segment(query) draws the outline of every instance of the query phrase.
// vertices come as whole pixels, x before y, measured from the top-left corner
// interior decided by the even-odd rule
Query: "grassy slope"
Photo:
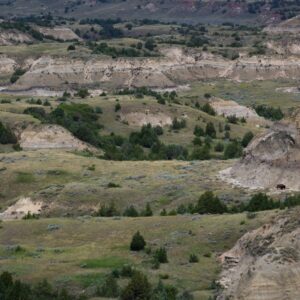
[[[25,196],[31,196],[35,199],[42,200],[46,203],[52,203],[51,211],[61,216],[62,212],[76,213],[85,212],[91,208],[96,209],[100,204],[114,202],[122,212],[129,204],[134,204],[140,209],[144,208],[146,202],[150,202],[154,211],[158,212],[163,208],[175,208],[181,203],[195,202],[200,194],[208,189],[215,191],[225,200],[240,200],[247,196],[241,188],[234,188],[220,181],[217,177],[218,171],[226,168],[232,165],[233,161],[215,161],[193,162],[167,161],[147,162],[114,162],[80,156],[62,151],[45,150],[43,151],[32,151],[11,153],[2,155],[3,159],[0,163],[1,175],[2,179],[0,183],[2,208],[15,201],[16,197]],[[109,182],[120,184],[121,188],[106,188]],[[95,165],[95,171],[89,171],[88,167]],[[23,180],[24,173],[30,180]]]
[[[70,286],[80,289],[101,282],[105,273],[111,269],[120,267],[126,263],[132,264],[148,274],[152,282],[158,282],[158,274],[167,274],[171,277],[166,282],[173,284],[180,289],[187,289],[195,292],[196,299],[207,299],[211,282],[216,278],[220,268],[217,258],[219,254],[232,247],[236,240],[246,231],[268,221],[273,212],[258,213],[257,219],[247,220],[245,214],[214,216],[185,216],[117,219],[47,219],[27,221],[13,221],[3,223],[0,232],[0,251],[3,258],[1,262],[0,271],[7,270],[14,273],[19,277],[30,282],[36,282],[45,276],[58,285]],[[139,229],[150,246],[155,249],[160,246],[167,246],[170,263],[161,266],[160,270],[152,270],[149,261],[150,257],[144,253],[137,254],[129,252],[128,248],[132,234]],[[15,253],[7,250],[7,245],[19,245],[24,248],[25,252]],[[191,253],[199,255],[199,263],[193,264],[188,263],[188,258]],[[50,224],[59,224],[60,230],[49,232],[46,227]],[[204,257],[206,253],[211,253],[211,257]],[[245,225],[240,225],[241,221],[246,221]],[[38,248],[44,250],[38,252]]]
[[[219,81],[202,82],[191,84],[191,91],[182,92],[180,97],[188,99],[187,101],[195,100],[207,93],[209,93],[214,96],[229,100],[233,100],[243,105],[264,104],[277,107],[280,106],[282,109],[287,110],[292,107],[298,106],[300,101],[300,94],[286,93],[276,91],[276,88],[283,87],[289,87],[298,86],[298,82],[291,80],[258,81],[248,82],[238,82],[223,80],[217,80]]]

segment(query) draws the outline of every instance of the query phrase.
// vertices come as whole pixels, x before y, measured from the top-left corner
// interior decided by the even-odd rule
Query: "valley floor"
[[[207,299],[212,293],[213,283],[218,277],[220,270],[219,255],[231,248],[244,233],[269,221],[276,212],[270,211],[258,213],[255,219],[248,219],[245,214],[210,216],[191,215],[163,217],[125,218],[94,218],[88,217],[9,221],[3,222],[0,232],[0,254],[1,258],[0,271],[8,270],[24,281],[37,282],[43,278],[47,278],[58,287],[67,287],[79,294],[83,292],[93,295],[94,288],[102,282],[106,274],[127,264],[131,265],[147,274],[151,282],[156,284],[159,278],[164,278],[165,283],[172,284],[180,290],[190,290],[196,299]],[[129,252],[129,246],[131,237],[138,229],[147,241],[147,247],[153,250],[163,246],[167,249],[169,263],[161,265],[158,270],[151,269],[151,254]],[[199,258],[199,263],[189,263],[189,254],[196,254]],[[127,281],[121,278],[120,285],[124,285]]]

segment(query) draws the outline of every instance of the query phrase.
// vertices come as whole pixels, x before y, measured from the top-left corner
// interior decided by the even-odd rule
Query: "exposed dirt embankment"
[[[5,55],[0,55],[0,72],[1,76],[8,76],[13,74],[14,70],[18,67],[18,63],[13,59],[10,58]]]
[[[229,169],[221,172],[221,176],[226,180],[234,184],[250,188],[262,188],[275,189],[278,184],[284,184],[288,190],[300,191],[300,183],[299,179],[300,173],[300,128],[297,116],[292,122],[283,122],[275,124],[271,129],[254,139],[246,149],[242,159],[236,165]]]
[[[218,115],[222,115],[226,117],[231,116],[235,116],[238,118],[245,118],[248,122],[261,126],[272,124],[269,122],[263,118],[257,115],[257,114],[254,109],[244,106],[240,105],[236,102],[231,100],[225,100],[218,98],[214,97],[210,99],[210,104]]]
[[[53,38],[58,40],[65,41],[81,40],[82,39],[69,28],[65,27],[55,27],[51,28],[45,27],[38,27],[38,26],[34,28],[44,35],[47,36],[53,37]]]
[[[161,127],[172,124],[172,116],[170,115],[166,112],[160,109],[126,109],[126,108],[121,111],[120,117],[121,121],[125,122],[132,126],[136,126],[141,127],[144,125],[150,124],[153,126],[161,126]]]
[[[181,84],[185,84],[197,80],[213,78],[226,78],[239,81],[245,81],[265,79],[288,78],[299,78],[300,74],[300,59],[294,58],[260,58],[256,57],[246,58],[241,58],[235,61],[225,59],[206,53],[198,53],[177,48],[171,48],[162,52],[165,56],[158,58],[121,58],[115,59],[94,57],[87,61],[79,59],[55,58],[48,56],[44,56],[34,61],[26,74],[21,77],[16,85],[12,86],[11,89],[16,90],[24,90],[35,87],[49,87],[56,88],[66,84],[83,85],[104,85],[115,88],[119,88],[127,86],[135,87],[144,86],[160,88],[173,87]]]
[[[295,17],[282,22],[277,25],[271,25],[265,28],[264,31],[269,33],[276,34],[289,33],[298,34],[300,31],[300,16],[297,16]]]
[[[24,198],[24,197],[19,199],[16,203],[11,206],[6,210],[4,212],[0,213],[0,220],[9,220],[20,219],[24,217],[27,213],[36,214],[40,215],[43,204],[41,203],[43,202],[34,202],[29,198]]]
[[[19,138],[19,142],[21,147],[26,150],[39,149],[59,149],[82,150],[87,150],[94,151],[95,149],[91,146],[81,141],[76,138],[67,130],[60,126],[56,125],[32,125],[28,126],[25,130],[20,133]]]
[[[17,30],[12,29],[10,30],[0,30],[0,45],[12,45],[18,43],[28,43],[33,42],[33,38],[29,35],[24,33]]]
[[[297,208],[277,217],[272,224],[265,225],[258,229],[244,235],[231,250],[223,254],[220,258],[223,265],[223,270],[219,282],[224,289],[217,298],[219,300],[231,299],[246,300],[280,300],[284,299],[291,300],[299,299],[300,283],[300,227],[299,220],[300,210]]]
[[[282,40],[273,41],[269,41],[265,44],[267,48],[272,50],[279,54],[284,55],[300,55],[300,40],[296,39],[292,39],[286,40],[282,39]]]

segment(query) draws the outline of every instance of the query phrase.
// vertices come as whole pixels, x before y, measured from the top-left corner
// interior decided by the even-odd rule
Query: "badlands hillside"
[[[231,21],[233,17],[235,21],[243,24],[259,22],[261,24],[276,23],[283,19],[290,18],[299,12],[299,3],[293,0],[283,1],[276,1],[272,0],[262,1],[251,0],[243,1],[233,0],[229,1],[221,0],[167,0],[163,1],[155,0],[110,0],[106,1],[88,0],[81,1],[73,0],[64,1],[56,0],[49,1],[45,0],[1,0],[2,14],[12,16],[26,16],[51,13],[56,16],[64,16],[79,18],[91,17],[133,19],[147,19],[193,23],[203,22],[221,24],[222,22]]]
[[[278,185],[282,184],[288,189],[292,191],[299,191],[300,187],[297,179],[299,170],[299,159],[300,155],[299,146],[299,110],[296,110],[288,121],[275,123],[270,129],[255,138],[250,144],[244,152],[243,157],[238,163],[231,168],[223,172],[228,180],[236,184],[251,188],[266,188],[275,190]]]
[[[298,299],[299,295],[299,277],[300,273],[299,256],[299,209],[287,212],[275,218],[272,222],[246,234],[241,238],[231,250],[222,254],[221,259],[223,265],[223,269],[219,283],[224,289],[216,299],[278,299]]]
[[[0,186],[0,300],[88,300],[110,299],[133,300],[185,300],[238,299],[248,300],[298,299],[300,294],[299,279],[300,131],[300,72],[299,1],[273,1],[115,0],[48,1],[44,0],[0,0]]]

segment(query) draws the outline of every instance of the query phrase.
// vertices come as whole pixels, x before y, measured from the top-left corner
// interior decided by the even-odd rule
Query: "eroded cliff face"
[[[249,188],[258,189],[267,189],[274,190],[278,184],[284,184],[288,190],[300,191],[300,183],[299,179],[300,173],[300,133],[299,112],[296,112],[292,119],[288,121],[276,123],[268,130],[254,139],[245,150],[243,157],[240,161],[231,168],[221,172],[221,175],[223,179],[234,184]]]
[[[14,59],[10,58],[5,55],[0,55],[0,72],[1,76],[7,76],[11,75],[18,66],[18,64]]]
[[[14,29],[9,29],[11,30],[0,30],[0,45],[11,45],[21,43],[28,43],[33,42],[33,38],[29,35]]]
[[[173,87],[179,84],[183,84],[202,79],[219,78],[225,78],[240,81],[263,80],[281,78],[286,78],[295,79],[300,77],[300,58],[295,57],[281,58],[283,57],[274,58],[242,57],[234,61],[230,60],[226,60],[218,56],[203,52],[193,52],[179,48],[171,48],[162,51],[164,56],[157,58],[122,58],[114,59],[108,58],[94,57],[86,61],[82,59],[59,58],[55,57],[45,56],[33,61],[26,72],[11,89],[16,90],[24,90],[36,87],[44,87],[61,88],[67,85],[92,85],[105,86],[113,88],[132,87],[137,87],[144,86],[160,88]],[[7,68],[8,64],[3,57],[0,61],[0,68]],[[14,67],[11,63],[10,68]]]
[[[223,290],[217,297],[218,300],[232,299],[245,300],[280,300],[284,299],[291,300],[299,299],[300,283],[300,225],[299,220],[300,210],[297,208],[284,213],[278,217],[271,223],[251,232],[245,234],[236,244],[231,250],[220,256],[223,268],[219,282]]]
[[[29,125],[26,129],[21,131],[18,135],[19,145],[25,150],[48,149],[54,149],[77,150],[79,151],[88,150],[96,153],[96,149],[90,145],[81,141],[72,135],[69,131],[62,127],[57,125],[45,124],[40,124],[36,125]]]

